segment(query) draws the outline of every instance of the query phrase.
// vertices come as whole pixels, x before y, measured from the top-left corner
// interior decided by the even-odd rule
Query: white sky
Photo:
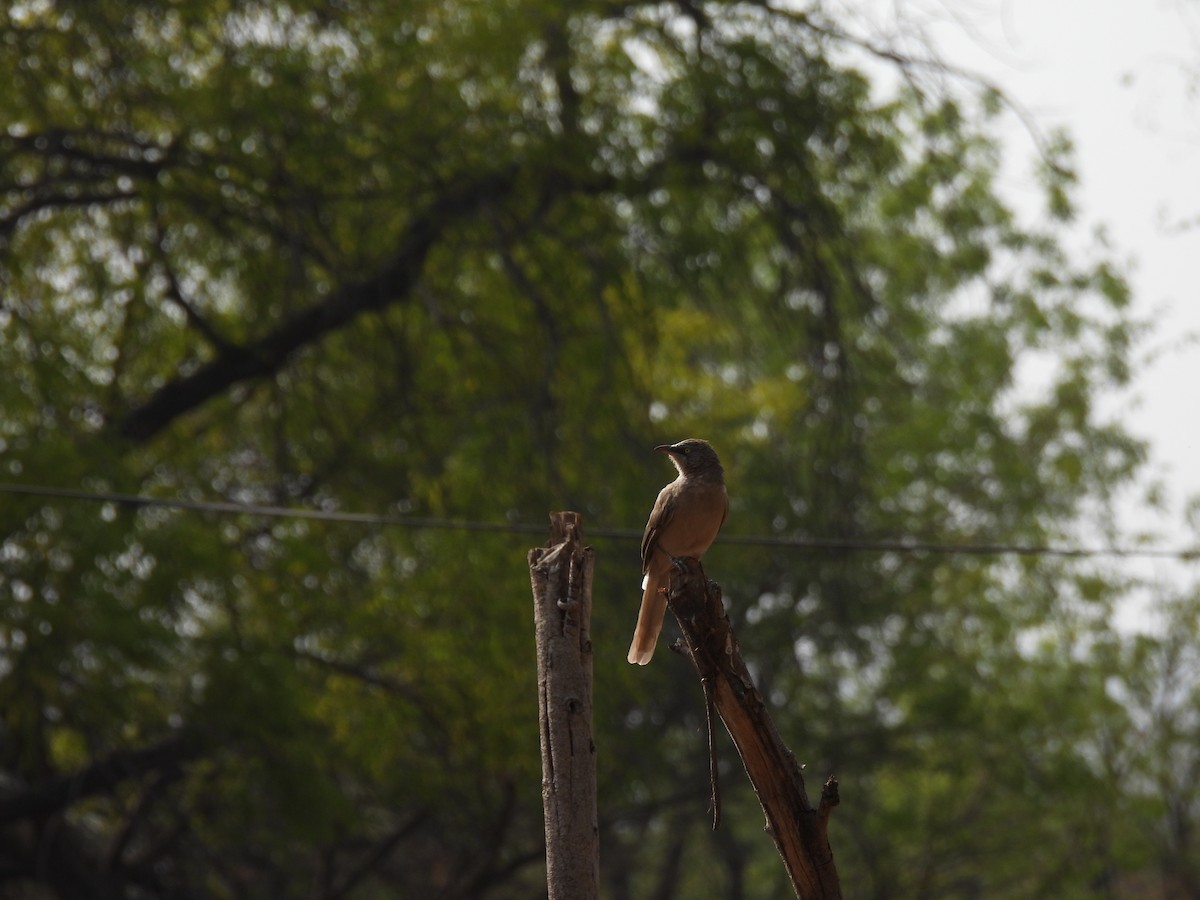
[[[1155,324],[1139,357],[1154,354],[1154,362],[1138,364],[1133,389],[1128,396],[1109,398],[1104,407],[1152,445],[1149,473],[1165,482],[1169,511],[1155,514],[1129,504],[1129,530],[1158,530],[1163,546],[1193,545],[1198,538],[1185,524],[1183,511],[1187,498],[1200,495],[1200,263],[1200,0],[922,0],[872,0],[872,22],[865,26],[880,38],[892,37],[886,29],[918,28],[947,63],[985,76],[1025,109],[1042,132],[1063,126],[1074,141],[1077,167],[1080,244],[1099,226],[1109,235],[1115,260],[1129,265],[1136,315]],[[1011,202],[1032,214],[1034,144],[1026,128],[1014,114],[1003,122],[1009,174],[1004,181]],[[1139,563],[1140,574],[1178,584],[1200,579],[1200,564]]]

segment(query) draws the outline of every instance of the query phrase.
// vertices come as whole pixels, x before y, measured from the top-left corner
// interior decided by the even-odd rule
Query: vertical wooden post
[[[597,900],[599,893],[599,851],[596,793],[595,747],[592,732],[592,651],[590,637],[591,594],[594,565],[593,549],[582,545],[581,516],[574,512],[551,513],[550,538],[546,547],[531,549],[528,556],[534,602],[541,749],[543,772],[542,788],[545,822],[548,900]]]

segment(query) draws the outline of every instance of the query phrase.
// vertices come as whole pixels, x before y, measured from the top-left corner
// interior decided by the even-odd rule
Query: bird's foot
[[[680,575],[686,575],[688,571],[688,561],[695,558],[693,557],[675,557],[670,557],[672,565]]]

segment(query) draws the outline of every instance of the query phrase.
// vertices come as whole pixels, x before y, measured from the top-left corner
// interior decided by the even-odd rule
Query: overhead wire
[[[497,522],[337,510],[159,496],[26,484],[0,482],[0,494],[5,494],[115,505],[133,509],[155,508],[221,515],[237,515],[388,527],[538,535],[547,533],[547,525],[524,522]],[[992,542],[946,542],[903,537],[851,539],[774,535],[724,534],[721,544],[792,549],[814,552],[840,553],[857,552],[997,556],[1001,555],[1088,558],[1102,557],[1171,559],[1188,562],[1200,559],[1200,548],[1169,548],[1146,546],[1070,546]],[[641,529],[589,527],[585,530],[588,538],[641,540]]]

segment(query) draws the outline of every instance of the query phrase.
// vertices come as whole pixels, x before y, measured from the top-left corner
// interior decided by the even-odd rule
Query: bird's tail
[[[660,580],[647,574],[643,580],[643,597],[633,638],[627,658],[630,664],[646,665],[652,658],[663,623],[667,606],[666,596],[660,591]]]

